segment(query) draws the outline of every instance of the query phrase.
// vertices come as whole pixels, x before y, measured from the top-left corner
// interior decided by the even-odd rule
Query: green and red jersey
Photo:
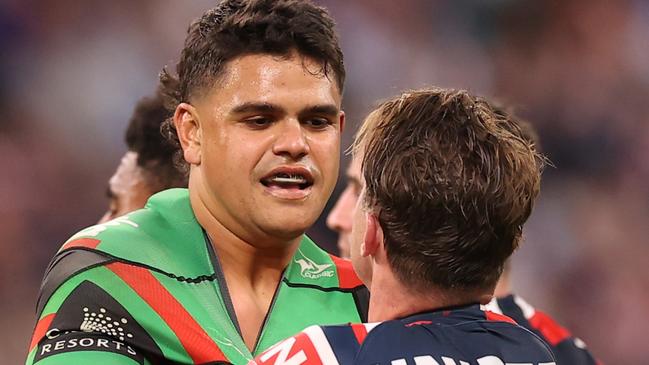
[[[219,261],[206,234],[194,217],[187,189],[171,189],[152,196],[145,208],[112,221],[85,229],[68,240],[52,260],[42,284],[37,308],[38,318],[26,364],[51,365],[81,363],[116,364],[214,364],[223,363],[244,364],[273,344],[310,326],[363,321],[366,312],[368,292],[354,273],[350,263],[326,253],[305,236],[281,279],[253,351],[248,350],[242,339]]]

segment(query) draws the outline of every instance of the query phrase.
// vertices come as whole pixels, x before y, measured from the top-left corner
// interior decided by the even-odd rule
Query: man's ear
[[[345,122],[346,118],[345,113],[346,112],[342,111],[341,110],[339,118],[339,122],[340,132],[342,133],[344,130]]]
[[[366,230],[364,240],[361,246],[361,255],[365,257],[368,256],[376,256],[379,251],[383,246],[383,234],[382,229],[375,214],[371,213],[366,213]]]
[[[201,153],[200,149],[202,132],[196,110],[191,104],[185,103],[180,103],[176,108],[174,113],[173,120],[182,149],[184,158],[189,164],[196,165],[200,165],[201,161]]]

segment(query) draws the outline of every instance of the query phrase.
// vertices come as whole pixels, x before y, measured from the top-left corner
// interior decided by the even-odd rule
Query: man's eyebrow
[[[286,113],[286,109],[276,104],[261,102],[247,102],[234,107],[231,111],[232,114],[256,113],[275,114],[279,114]],[[299,111],[298,115],[300,118],[313,115],[322,115],[332,117],[337,117],[341,110],[334,104],[323,104],[321,105],[314,105],[306,107]]]
[[[331,117],[337,117],[341,110],[336,106],[332,104],[324,104],[322,105],[315,105],[307,107],[303,109],[299,112],[299,117],[302,118],[308,116],[317,115],[321,115]]]
[[[283,108],[277,105],[269,103],[261,102],[246,102],[233,108],[231,111],[232,114],[239,114],[255,112],[256,113],[263,113],[272,114],[285,112]]]

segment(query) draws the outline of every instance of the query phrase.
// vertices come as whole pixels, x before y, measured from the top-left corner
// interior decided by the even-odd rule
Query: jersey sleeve
[[[558,324],[555,320],[545,313],[536,309],[534,314],[529,320],[531,326],[550,346],[555,356],[558,365],[566,364],[575,365],[595,365],[599,364],[588,350],[584,342],[574,336],[565,328]]]
[[[602,365],[602,363],[597,361],[587,349],[581,340],[577,338],[571,337],[555,345],[552,349],[555,356],[557,365],[569,364],[580,365]]]
[[[337,365],[338,361],[324,333],[322,327],[316,326],[311,326],[294,336],[279,342],[256,357],[249,365],[282,365],[286,364],[297,365]]]
[[[491,302],[490,309],[494,308],[499,311],[512,318],[520,325],[530,330],[544,340],[550,347],[555,357],[557,365],[601,365],[589,351],[584,342],[573,336],[569,330],[559,324],[550,316],[544,312],[535,308],[520,297],[515,295],[510,295]]]
[[[128,306],[123,303],[126,297],[124,289],[105,266],[106,262],[100,255],[94,257],[84,250],[80,253],[68,252],[62,257],[57,255],[48,269],[42,284],[38,307],[38,321],[33,333],[26,364],[49,365],[84,363],[111,364],[121,365],[150,364],[161,355],[160,350],[149,334],[144,330],[127,309]]]

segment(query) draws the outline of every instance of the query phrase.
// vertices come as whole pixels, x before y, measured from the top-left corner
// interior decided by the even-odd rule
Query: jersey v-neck
[[[222,267],[220,259],[214,247],[212,239],[203,228],[203,230],[205,241],[207,248],[217,281],[221,295],[221,298],[226,309],[228,315],[239,335],[241,339],[245,343],[234,305],[232,300],[224,273]],[[256,352],[266,324],[275,304],[278,294],[280,290],[285,271],[282,271],[280,278],[277,283],[270,304],[260,327],[257,332],[256,337],[251,353],[255,353]]]

